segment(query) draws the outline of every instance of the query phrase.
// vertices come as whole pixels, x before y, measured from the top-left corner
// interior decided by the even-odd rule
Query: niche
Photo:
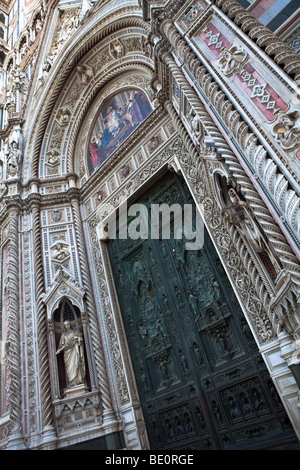
[[[61,398],[79,393],[84,393],[90,390],[91,388],[87,357],[87,350],[83,324],[82,317],[79,308],[73,305],[68,298],[63,298],[56,309],[53,314],[53,322],[54,330],[57,365],[57,371],[59,387],[59,397]]]

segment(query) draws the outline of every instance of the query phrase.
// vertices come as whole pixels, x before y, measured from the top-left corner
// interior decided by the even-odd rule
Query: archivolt
[[[74,164],[74,149],[79,130],[85,116],[95,99],[103,89],[117,77],[122,77],[127,74],[134,71],[136,76],[148,76],[150,80],[152,70],[147,65],[140,62],[132,62],[122,65],[114,63],[104,75],[100,74],[99,80],[97,80],[89,86],[77,102],[76,107],[73,113],[73,117],[64,130],[64,142],[61,154],[65,162],[65,174],[72,173],[75,171]],[[40,155],[44,157],[49,153],[53,151],[53,146],[51,144],[55,138],[55,131],[57,131],[57,122],[56,117],[59,111],[63,106],[60,105],[60,99],[55,106],[51,117],[49,121],[49,128],[46,129],[46,133]]]
[[[38,177],[39,160],[42,149],[43,140],[50,118],[60,94],[70,79],[75,68],[91,50],[101,44],[103,40],[125,28],[141,28],[144,32],[145,37],[150,26],[137,16],[131,16],[127,10],[118,12],[118,19],[115,19],[116,12],[104,18],[98,18],[95,22],[95,17],[90,17],[91,28],[86,28],[87,24],[84,24],[85,28],[77,30],[76,35],[72,40],[67,48],[61,52],[49,77],[49,81],[45,83],[43,91],[36,107],[37,111],[31,122],[32,129],[31,136],[26,149],[25,155],[32,155],[30,165],[31,165],[30,176],[32,179]],[[121,66],[116,63],[110,69],[101,80],[94,88],[94,92],[86,100],[84,108],[90,103],[99,89],[107,80],[129,68],[134,66],[134,62],[130,65]],[[141,64],[136,62],[135,67],[148,67],[150,72],[151,67],[149,63]],[[128,15],[120,19],[122,13]],[[81,120],[77,119],[77,129]]]

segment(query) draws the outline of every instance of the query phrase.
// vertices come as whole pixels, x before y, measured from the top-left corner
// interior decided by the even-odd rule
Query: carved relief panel
[[[60,271],[64,271],[78,283],[81,282],[75,233],[71,209],[68,207],[63,207],[42,212],[42,235],[44,255],[46,290],[52,284]]]

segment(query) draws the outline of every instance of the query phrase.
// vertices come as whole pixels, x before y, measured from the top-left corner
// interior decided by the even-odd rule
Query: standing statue
[[[230,188],[228,192],[229,197],[233,205],[242,209],[244,213],[244,220],[239,223],[244,234],[248,239],[255,251],[260,252],[266,250],[266,245],[256,223],[249,207],[248,203],[240,198],[234,188]]]
[[[64,362],[67,376],[70,388],[71,387],[85,383],[85,376],[86,372],[85,367],[84,353],[83,338],[72,330],[71,326],[70,321],[65,321],[64,324],[65,330],[61,336],[58,351],[57,349],[56,354],[63,352],[64,354]]]
[[[16,176],[19,170],[20,165],[21,161],[21,152],[17,141],[13,140],[10,145],[9,153],[7,157],[7,176]]]

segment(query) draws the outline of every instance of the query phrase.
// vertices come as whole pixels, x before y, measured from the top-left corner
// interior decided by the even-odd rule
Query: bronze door
[[[185,240],[169,239],[109,240],[108,247],[120,306],[149,438],[152,449],[252,449],[293,448],[298,442],[241,310],[209,236],[205,234],[204,248],[196,251],[185,250]],[[149,190],[136,201],[150,208],[151,204],[193,204],[188,189],[180,178],[173,174],[167,174]]]

